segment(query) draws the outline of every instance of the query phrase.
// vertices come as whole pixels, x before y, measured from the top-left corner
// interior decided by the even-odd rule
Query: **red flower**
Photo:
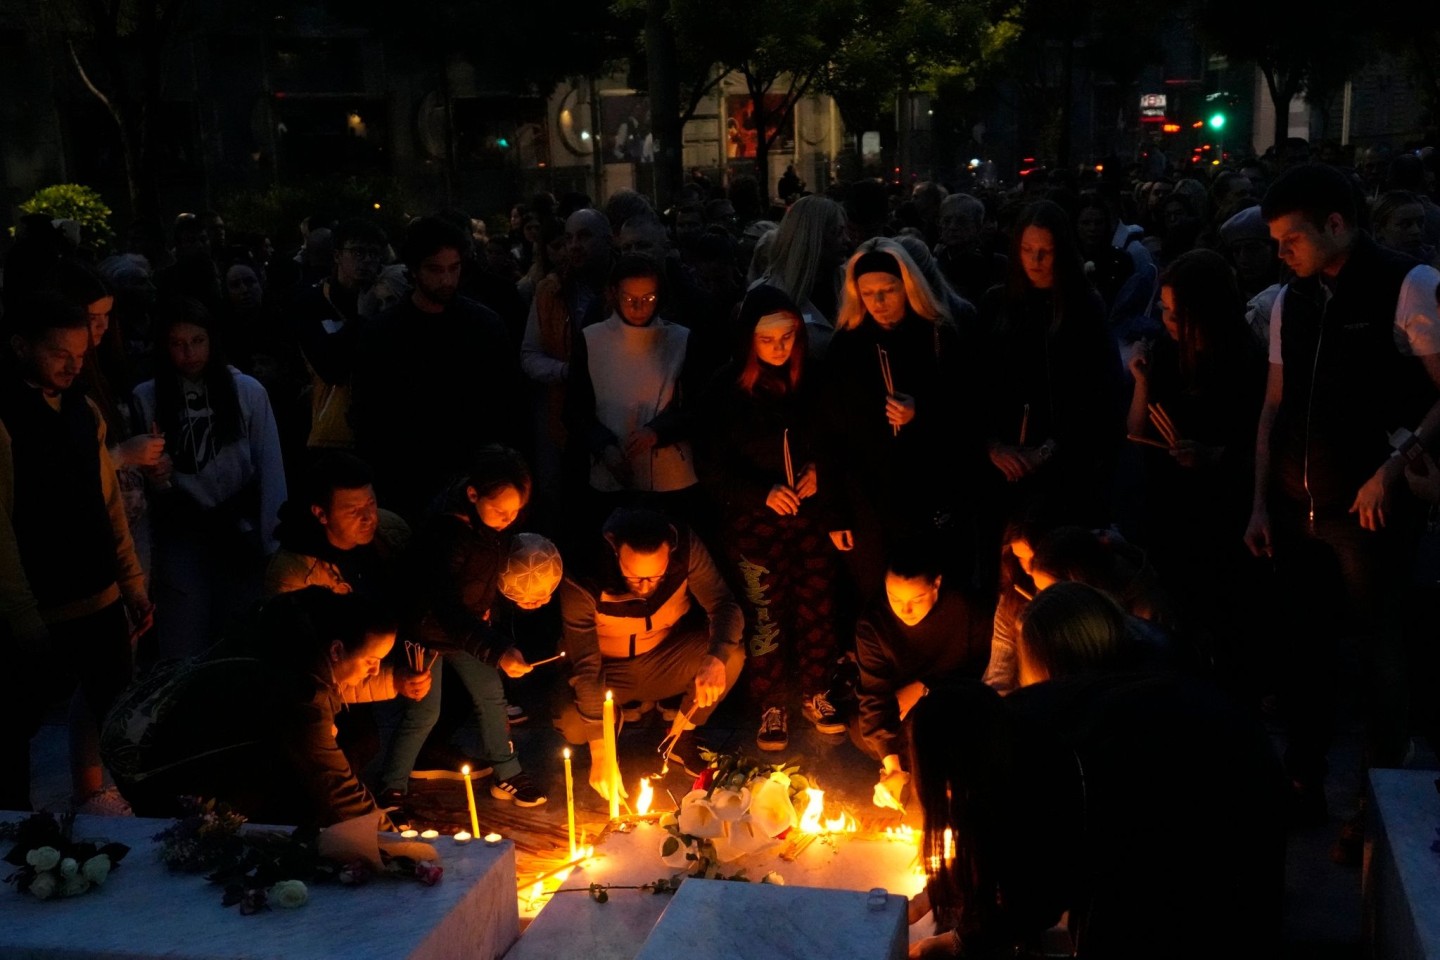
[[[786,838],[791,830],[790,826],[785,828],[785,829],[776,835],[774,839],[782,840]]]
[[[716,768],[708,767],[695,779],[692,789],[697,790],[709,790],[713,782]]]
[[[431,861],[419,861],[415,867],[415,878],[427,886],[432,886],[439,882],[443,874],[443,868]]]

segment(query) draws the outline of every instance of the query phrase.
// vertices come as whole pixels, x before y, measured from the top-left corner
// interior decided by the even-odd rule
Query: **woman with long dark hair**
[[[135,387],[135,411],[140,423],[163,436],[172,471],[169,483],[152,496],[155,594],[163,612],[157,618],[157,636],[161,656],[184,656],[199,652],[227,618],[259,598],[263,560],[278,547],[274,536],[279,510],[287,496],[277,428],[266,391],[259,382],[227,364],[211,315],[201,303],[187,298],[167,302],[159,311],[155,347],[156,377]]]
[[[991,471],[995,509],[987,524],[986,549],[996,551],[1005,521],[1042,502],[1056,519],[1103,527],[1109,516],[1109,486],[1121,425],[1120,367],[1117,347],[1107,332],[1103,303],[1088,281],[1069,219],[1060,206],[1045,200],[1026,206],[1015,224],[1006,286],[993,288],[982,301],[981,316],[989,338],[983,358],[986,381],[983,416]]]
[[[1067,913],[1073,956],[1105,958],[1208,958],[1228,954],[1242,941],[1251,955],[1270,956],[1278,950],[1284,867],[1283,773],[1262,728],[1203,683],[1175,676],[1097,672],[1036,683],[1004,697],[980,685],[957,687],[923,698],[913,712],[912,768],[924,821],[922,857],[929,880],[921,899],[934,909],[939,934],[912,947],[912,956],[1004,957],[1039,947],[1040,937]],[[1216,817],[1216,809],[1235,811],[1235,816]]]
[[[1219,253],[1196,249],[1178,258],[1160,276],[1160,303],[1167,336],[1148,346],[1139,343],[1129,365],[1135,381],[1127,422],[1127,433],[1162,443],[1164,448],[1144,445],[1146,527],[1143,538],[1157,567],[1180,593],[1187,615],[1207,622],[1217,636],[1231,636],[1253,619],[1237,591],[1252,589],[1256,579],[1253,562],[1241,545],[1253,496],[1254,438],[1265,389],[1267,362],[1246,321],[1244,301],[1231,268]]]
[[[469,694],[483,755],[471,768],[493,767],[492,797],[527,808],[546,803],[545,793],[522,769],[508,731],[506,701],[500,672],[517,679],[532,669],[498,627],[503,610],[500,581],[517,523],[532,494],[530,469],[517,451],[491,444],[476,452],[468,471],[443,493],[434,511],[421,526],[409,550],[406,588],[412,604],[405,628],[407,637],[438,653],[432,686],[424,699],[407,702],[385,756],[380,775],[383,802],[388,806],[402,805],[420,749],[439,719],[442,702],[438,671],[446,665]]]
[[[825,695],[829,674],[837,653],[831,589],[835,565],[815,496],[820,482],[815,462],[817,442],[812,378],[807,367],[807,326],[796,303],[778,287],[762,284],[750,289],[738,310],[739,358],[720,373],[702,402],[698,448],[700,475],[721,509],[721,540],[745,608],[747,661],[745,673],[751,702],[761,709],[757,746],[770,752],[787,748],[790,711],[797,702],[803,715],[825,734],[843,733],[844,727]]]

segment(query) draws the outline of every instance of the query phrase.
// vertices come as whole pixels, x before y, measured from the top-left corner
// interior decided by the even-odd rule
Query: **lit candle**
[[[432,829],[427,829],[420,834],[421,839],[430,840],[436,839],[440,836],[438,830]]]
[[[414,829],[406,829],[401,832],[401,837],[405,839],[416,839],[419,835],[419,831]]]
[[[570,858],[574,859],[577,852],[573,774],[571,758],[571,750],[567,747],[562,751],[564,765],[566,789],[568,834]]]
[[[487,846],[492,847],[497,846],[503,838],[500,834],[492,832],[493,833],[486,834],[483,838]]]
[[[609,800],[609,819],[614,821],[619,819],[619,791],[621,782],[618,769],[618,757],[616,748],[615,713],[612,691],[606,690],[602,716],[604,743],[609,759],[610,769],[607,773]]]
[[[471,823],[471,836],[479,836],[478,817],[473,788],[470,777],[470,765],[462,766],[461,771],[466,793]]]
[[[467,844],[473,839],[472,834],[466,831],[461,830],[454,834],[452,839],[455,843],[460,845]]]

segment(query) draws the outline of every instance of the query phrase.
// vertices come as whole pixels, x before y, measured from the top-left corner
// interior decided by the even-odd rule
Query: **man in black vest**
[[[1280,293],[1271,315],[1269,380],[1258,432],[1253,513],[1245,537],[1253,553],[1275,558],[1284,630],[1294,641],[1283,689],[1288,729],[1286,765],[1295,785],[1299,818],[1321,823],[1325,818],[1323,786],[1336,697],[1338,643],[1344,636],[1357,636],[1369,679],[1368,764],[1398,766],[1407,744],[1403,673],[1396,670],[1398,603],[1417,528],[1414,506],[1403,479],[1406,465],[1440,434],[1440,317],[1436,317],[1440,271],[1377,246],[1357,225],[1357,193],[1340,170],[1316,164],[1293,168],[1276,180],[1261,207],[1282,259],[1296,276]]]
[[[12,681],[0,705],[0,809],[30,809],[29,745],[50,703],[78,681],[91,721],[97,727],[72,726],[71,763],[76,796],[87,812],[114,812],[104,798],[96,729],[132,676],[132,638],[148,628],[154,616],[125,517],[115,467],[107,453],[105,420],[76,383],[90,341],[87,314],[57,296],[41,293],[11,315],[13,360],[0,375],[0,615],[0,656],[12,671]]]

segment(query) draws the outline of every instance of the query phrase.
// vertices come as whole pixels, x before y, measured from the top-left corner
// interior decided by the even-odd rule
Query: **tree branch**
[[[73,41],[67,41],[67,47],[72,61],[82,82],[91,93],[96,96],[111,114],[118,120],[119,116],[114,105],[107,95],[101,91],[89,76],[82,63],[75,48]]]

